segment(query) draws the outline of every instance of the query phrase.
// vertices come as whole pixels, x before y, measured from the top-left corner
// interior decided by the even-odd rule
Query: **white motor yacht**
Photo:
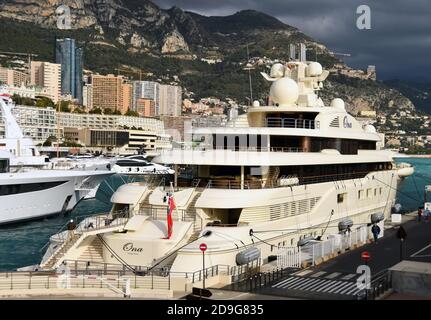
[[[294,60],[284,64],[277,63],[272,66],[270,75],[262,74],[271,84],[268,105],[261,105],[257,102],[243,115],[229,122],[226,127],[193,128],[190,134],[194,142],[201,141],[198,145],[190,143],[191,147],[167,150],[153,160],[161,165],[174,167],[173,187],[169,188],[162,182],[123,184],[112,197],[113,209],[107,217],[114,222],[118,220],[117,230],[96,229],[89,232],[83,230],[65,252],[56,252],[57,248],[65,248],[53,242],[41,265],[42,269],[57,268],[63,261],[70,260],[152,267],[165,265],[172,272],[194,272],[202,269],[202,254],[199,245],[204,241],[208,249],[205,254],[205,266],[225,265],[235,267],[255,261],[266,263],[275,256],[280,248],[296,249],[311,243],[335,239],[339,242],[353,233],[364,241],[371,237],[370,225],[379,224],[383,233],[383,222],[390,217],[400,179],[413,173],[413,169],[397,168],[392,152],[379,149],[383,137],[370,125],[363,125],[347,112],[343,100],[335,99],[326,106],[318,94],[329,74],[319,63]],[[167,239],[167,200],[169,196],[173,197],[176,207],[173,213],[174,222],[172,238]],[[87,252],[97,252],[92,259]],[[125,211],[129,218],[123,221]]]

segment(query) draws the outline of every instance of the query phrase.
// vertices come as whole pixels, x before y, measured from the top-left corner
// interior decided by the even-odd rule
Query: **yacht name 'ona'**
[[[55,254],[55,246],[59,247],[60,237],[53,236],[52,254],[47,253],[41,266],[47,269],[57,267],[64,260],[85,260],[89,251],[98,249],[98,258],[91,261],[117,264],[121,261],[133,266],[168,266],[172,272],[192,272],[202,269],[202,256],[199,246],[203,241],[207,244],[206,266],[224,265],[238,266],[256,259],[265,264],[278,247],[302,246],[311,240],[321,241],[333,236],[340,236],[347,230],[358,231],[365,237],[370,237],[369,223],[381,223],[389,217],[400,177],[391,152],[381,149],[382,136],[370,125],[363,126],[352,116],[346,112],[343,100],[335,99],[326,107],[318,94],[329,74],[318,62],[292,61],[285,64],[276,64],[272,66],[270,75],[262,74],[271,83],[269,104],[263,107],[256,103],[247,112],[221,128],[198,128],[193,130],[193,145],[163,152],[153,161],[165,165],[172,165],[175,170],[172,189],[166,189],[163,183],[135,183],[121,186],[112,198],[113,208],[109,218],[113,221],[123,218],[127,211],[127,221],[116,231],[102,231],[97,235],[97,231],[84,232],[86,221],[82,226],[82,239],[61,255]],[[172,237],[166,240],[168,225],[166,218],[166,194],[171,191],[176,207],[172,213],[174,222]],[[141,249],[139,251],[123,250],[130,247]]]

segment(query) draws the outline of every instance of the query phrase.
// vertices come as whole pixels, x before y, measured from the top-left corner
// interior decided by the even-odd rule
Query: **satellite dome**
[[[336,98],[331,101],[331,107],[337,108],[338,109],[345,110],[345,102],[343,100],[339,98]]]
[[[376,128],[372,125],[366,125],[364,128],[365,132],[370,133],[375,133],[377,132]]]
[[[320,76],[323,72],[323,68],[321,64],[317,62],[311,62],[308,66],[306,70],[307,76],[315,77],[316,76]]]
[[[272,85],[270,91],[270,95],[273,102],[279,105],[290,105],[296,103],[298,99],[299,95],[299,89],[297,83],[293,80],[289,78],[285,77],[277,80]]]
[[[270,75],[272,78],[280,78],[284,77],[285,68],[283,64],[279,63],[275,63],[271,68]]]

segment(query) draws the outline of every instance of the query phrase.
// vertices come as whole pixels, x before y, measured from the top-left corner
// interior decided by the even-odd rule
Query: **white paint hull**
[[[37,170],[36,171],[23,173],[8,173],[0,174],[0,186],[47,183],[59,183],[56,186],[36,191],[22,192],[14,194],[0,194],[0,224],[7,224],[36,219],[72,210],[77,204],[81,200],[87,195],[88,191],[79,190],[77,187],[88,177],[94,175],[95,180],[110,175],[109,172],[96,174],[91,172],[66,171]]]

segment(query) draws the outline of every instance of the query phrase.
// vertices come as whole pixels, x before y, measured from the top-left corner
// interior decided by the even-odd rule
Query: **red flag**
[[[172,214],[176,207],[174,200],[172,196],[169,197],[168,206],[169,206],[168,209],[167,220],[168,234],[167,239],[170,239],[172,235],[173,227],[173,223]]]

